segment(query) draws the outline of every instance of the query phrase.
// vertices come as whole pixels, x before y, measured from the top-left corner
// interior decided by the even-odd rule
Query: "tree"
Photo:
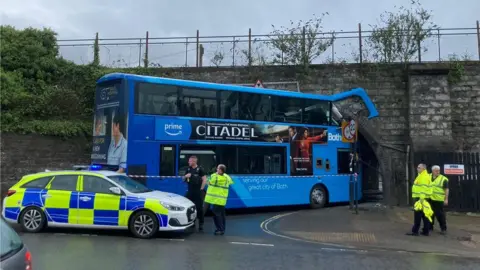
[[[273,63],[285,65],[309,65],[315,59],[328,49],[332,44],[334,39],[333,36],[325,38],[321,37],[323,28],[322,23],[324,17],[329,13],[324,13],[318,18],[314,13],[313,18],[305,22],[301,20],[296,23],[290,20],[290,27],[280,27],[280,29],[276,29],[274,25],[271,26],[275,29],[270,34],[270,46],[277,51],[273,56]]]
[[[223,43],[221,47],[222,48],[217,48],[215,52],[213,54],[212,58],[210,59],[211,63],[218,67],[222,64],[223,60],[224,60],[225,54],[222,49],[223,47]]]
[[[49,29],[39,29],[29,28],[18,30],[10,26],[1,26],[0,30],[2,38],[0,45],[0,52],[2,59],[0,66],[0,74],[1,84],[0,91],[1,99],[2,131],[68,136],[91,133],[92,110],[94,98],[95,81],[108,71],[103,67],[92,65],[77,65],[60,57],[56,39],[56,33]]]
[[[2,57],[1,66],[4,71],[12,71],[19,72],[23,75],[26,90],[34,92],[41,91],[45,85],[54,81],[56,77],[57,67],[57,62],[58,50],[56,37],[56,33],[51,30],[46,28],[41,30],[32,28],[27,28],[23,30],[18,30],[11,26],[0,26],[0,35],[2,38],[2,42],[0,42],[0,54]]]
[[[248,49],[244,49],[240,51],[242,60],[249,66],[263,66],[268,65],[269,61],[265,55],[266,55],[263,44],[258,39],[254,39],[252,43],[252,45],[250,51]]]
[[[380,17],[380,21],[378,25],[371,25],[373,30],[371,36],[367,39],[367,43],[371,48],[374,60],[385,63],[398,62],[407,63],[416,55],[427,51],[427,47],[421,43],[432,35],[432,30],[438,27],[431,21],[432,12],[423,8],[418,0],[412,0],[410,8],[402,6],[395,12],[384,12]]]

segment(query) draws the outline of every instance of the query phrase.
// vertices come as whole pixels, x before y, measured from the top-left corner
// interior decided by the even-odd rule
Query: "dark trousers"
[[[225,206],[216,205],[212,205],[212,211],[214,215],[213,220],[214,218],[214,222],[216,229],[216,231],[223,232],[225,232],[226,226],[226,221]]]
[[[204,222],[204,214],[203,207],[204,195],[202,191],[201,190],[195,191],[193,192],[189,190],[186,195],[186,197],[194,203],[196,207],[197,213],[197,218],[199,221],[199,226],[203,226]]]
[[[434,210],[434,215],[432,218],[432,223],[431,228],[433,229],[435,218],[437,219],[440,225],[440,227],[442,231],[446,231],[447,230],[446,221],[446,217],[444,209],[444,202],[442,201],[430,201],[433,212]]]
[[[430,226],[431,226],[430,222],[426,216],[424,215],[423,211],[414,211],[414,224],[412,228],[412,233],[417,234],[419,233],[420,226],[422,221],[423,221],[423,225],[422,232],[424,234],[428,234],[430,230]]]

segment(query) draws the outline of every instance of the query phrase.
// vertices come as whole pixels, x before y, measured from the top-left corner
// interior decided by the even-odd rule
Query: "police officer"
[[[444,206],[448,205],[449,188],[448,185],[448,178],[441,174],[440,173],[440,166],[434,165],[432,168],[432,189],[431,204],[434,214],[440,225],[441,230],[441,234],[445,234],[447,229],[446,222],[446,218],[444,210]],[[434,219],[433,220],[431,228],[433,231]]]
[[[227,201],[229,190],[229,186],[233,184],[231,177],[226,173],[226,166],[223,164],[219,164],[217,167],[217,172],[211,175],[210,179],[209,179],[207,192],[205,198],[205,205],[212,205],[212,211],[214,215],[214,222],[216,229],[214,235],[222,235],[225,233],[226,223],[225,210],[225,206]]]
[[[205,172],[202,167],[197,164],[198,160],[196,156],[191,156],[188,161],[189,166],[183,179],[184,182],[185,180],[188,184],[188,189],[186,197],[194,203],[196,207],[197,211],[197,217],[199,221],[199,231],[203,231],[204,219],[203,203],[205,192],[205,186],[207,181]]]
[[[432,193],[431,184],[431,178],[426,169],[426,165],[422,163],[417,166],[418,175],[415,180],[412,187],[412,199],[416,202],[420,200],[426,200],[430,199]],[[418,236],[421,223],[423,219],[423,224],[422,235],[428,236],[429,234],[431,223],[425,215],[421,208],[414,211],[414,224],[411,233],[407,233],[407,235]]]

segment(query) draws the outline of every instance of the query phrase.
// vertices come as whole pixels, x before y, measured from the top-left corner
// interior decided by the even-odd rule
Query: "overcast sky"
[[[394,10],[395,5],[409,5],[410,0],[302,0],[295,1],[277,0],[245,0],[239,1],[205,0],[201,1],[187,0],[166,1],[158,0],[83,0],[79,1],[59,0],[0,0],[1,24],[8,24],[21,28],[30,26],[37,27],[50,27],[56,31],[59,39],[93,38],[97,31],[101,38],[143,38],[147,29],[152,37],[164,37],[195,36],[198,28],[201,36],[210,35],[245,35],[250,27],[253,34],[268,34],[272,29],[271,25],[288,25],[289,20],[308,20],[315,13],[330,12],[329,16],[324,19],[324,31],[356,31],[358,22],[366,29],[377,21],[381,13],[386,10]],[[475,27],[476,21],[480,19],[480,0],[459,0],[455,1],[437,0],[421,0],[425,8],[433,10],[433,21],[444,28]],[[189,66],[195,64],[194,43],[185,50],[185,45],[179,44],[171,45],[150,45],[150,58],[162,65],[172,65],[179,66],[185,64],[185,53],[187,50]],[[462,54],[467,51],[474,58],[478,59],[476,35],[442,37],[441,46],[441,57],[446,57],[450,53]],[[110,64],[118,60],[131,65],[138,64],[139,45],[117,46],[109,45],[101,48],[103,64]],[[79,62],[87,62],[91,60],[91,48],[85,47],[61,47],[61,52],[66,58]],[[358,47],[358,40],[352,39],[336,40],[335,47],[336,59],[350,57],[351,51]],[[231,45],[205,44],[205,65],[209,64],[209,60],[215,51],[222,50],[229,54],[223,64],[232,65],[232,58],[229,52]],[[425,56],[426,60],[438,60],[438,44],[432,39],[429,53]],[[322,58],[331,59],[331,51]]]

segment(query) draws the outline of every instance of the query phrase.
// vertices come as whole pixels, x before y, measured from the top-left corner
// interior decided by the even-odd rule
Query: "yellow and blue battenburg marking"
[[[119,196],[99,193],[81,192],[77,192],[54,190],[24,189],[24,192],[19,191],[12,195],[6,200],[5,211],[5,217],[9,219],[18,220],[21,210],[29,206],[37,206],[44,210],[47,218],[48,222],[89,225],[128,226],[128,222],[131,215],[135,210],[142,209],[148,209],[154,212],[157,216],[160,227],[168,227],[168,210],[161,205],[157,200],[146,198],[139,198],[131,196]]]

